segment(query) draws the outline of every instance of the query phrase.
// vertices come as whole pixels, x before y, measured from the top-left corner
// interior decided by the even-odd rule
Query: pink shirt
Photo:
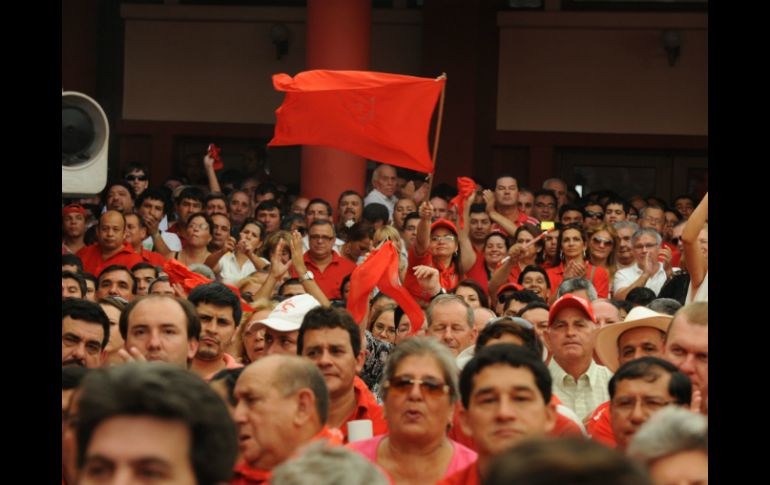
[[[448,467],[444,474],[443,479],[445,479],[475,462],[478,457],[477,453],[469,448],[455,441],[449,439],[450,443],[453,447],[454,451]],[[384,438],[389,435],[383,434],[370,439],[351,443],[345,446],[358,452],[375,464],[377,463],[377,451],[380,444]]]

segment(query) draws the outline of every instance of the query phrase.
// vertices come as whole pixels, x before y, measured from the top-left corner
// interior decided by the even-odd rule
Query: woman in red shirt
[[[586,258],[587,238],[581,224],[569,224],[562,227],[558,241],[558,253],[560,257],[560,264],[552,268],[548,268],[547,272],[551,285],[551,301],[555,300],[556,293],[563,280],[573,278],[585,278],[592,282],[597,292],[599,298],[607,298],[609,293],[609,274],[604,268],[592,265]]]

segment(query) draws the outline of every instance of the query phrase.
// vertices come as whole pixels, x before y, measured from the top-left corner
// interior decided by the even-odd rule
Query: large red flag
[[[275,90],[287,92],[284,101],[276,111],[277,119],[274,136],[267,146],[298,145],[324,145],[344,150],[374,160],[426,173],[433,173],[433,166],[428,147],[428,136],[430,121],[439,95],[445,83],[445,78],[434,79],[364,71],[313,70],[300,73],[293,78],[284,73],[272,76]]]
[[[400,283],[398,271],[399,256],[391,241],[386,241],[381,247],[372,251],[365,261],[354,270],[350,279],[350,292],[348,298],[347,309],[358,323],[363,319],[366,312],[369,295],[375,286],[383,293],[394,299],[409,317],[412,327],[410,336],[422,327],[424,315],[420,307],[411,295]]]

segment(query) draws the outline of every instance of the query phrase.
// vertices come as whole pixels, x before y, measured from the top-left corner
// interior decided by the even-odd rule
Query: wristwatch
[[[307,280],[314,280],[314,276],[312,272],[311,271],[307,271],[306,273],[298,278],[300,282],[303,282]]]

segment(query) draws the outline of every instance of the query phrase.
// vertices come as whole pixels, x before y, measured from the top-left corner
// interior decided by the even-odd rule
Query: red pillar
[[[307,0],[306,69],[368,70],[369,66],[371,30],[371,0]],[[356,190],[363,194],[366,181],[366,162],[365,158],[335,149],[317,146],[302,146],[302,155],[300,190],[301,195],[309,198],[320,197],[330,202],[336,208],[337,198],[342,191],[350,189]]]

